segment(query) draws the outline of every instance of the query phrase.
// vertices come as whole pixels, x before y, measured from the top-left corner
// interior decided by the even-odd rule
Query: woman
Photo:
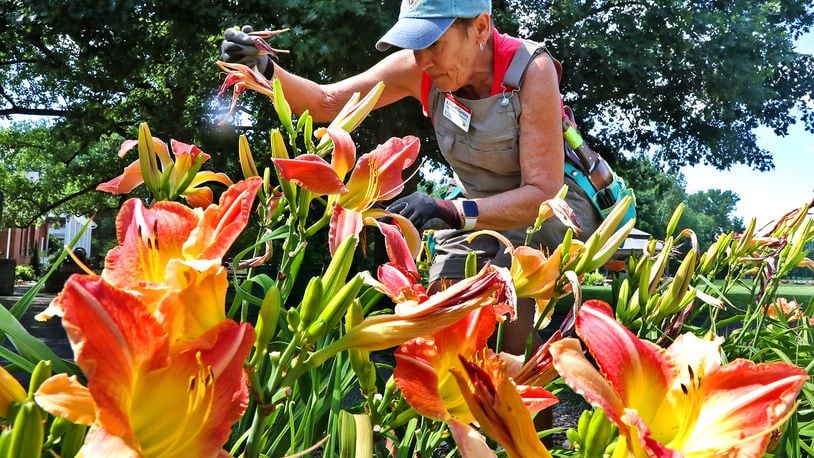
[[[451,229],[436,231],[436,256],[430,272],[432,283],[463,278],[466,252],[477,249],[479,261],[508,266],[510,259],[496,240],[481,235],[470,246],[465,240],[472,230],[491,229],[505,233],[516,246],[523,244],[527,227],[535,221],[540,203],[554,196],[564,183],[569,184],[568,203],[574,209],[583,234],[591,234],[602,219],[586,195],[569,177],[564,176],[563,112],[559,90],[559,63],[538,45],[501,34],[491,26],[491,0],[403,0],[398,21],[375,46],[383,52],[392,46],[403,48],[389,55],[365,72],[335,83],[321,85],[290,73],[264,55],[259,55],[244,27],[243,31],[227,30],[222,47],[224,61],[255,65],[267,78],[278,77],[295,113],[308,109],[316,121],[330,121],[354,92],[365,93],[381,80],[386,84],[377,108],[410,97],[420,100],[436,131],[439,149],[451,166],[466,198],[454,201],[437,199],[418,192],[395,201],[388,209],[408,217],[419,229],[439,218]],[[504,334],[503,350],[522,355],[533,320],[533,304],[521,304],[513,330]],[[560,243],[566,229],[559,221],[548,221],[533,240],[534,245],[554,248]]]

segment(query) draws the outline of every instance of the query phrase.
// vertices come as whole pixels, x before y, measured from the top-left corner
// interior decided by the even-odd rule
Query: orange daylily
[[[420,246],[420,237],[416,229],[403,216],[372,208],[376,203],[392,199],[403,190],[402,172],[415,162],[419,149],[419,141],[416,137],[392,138],[369,153],[362,155],[355,164],[347,183],[343,181],[357,152],[349,134],[340,128],[325,131],[335,143],[331,164],[315,154],[305,154],[292,159],[278,158],[273,160],[282,177],[315,193],[332,195],[331,201],[336,202],[330,224],[329,244],[332,253],[348,236],[358,236],[365,224],[375,225],[378,218],[389,217],[398,225],[407,240],[414,258]]]
[[[155,306],[167,291],[167,270],[172,260],[187,262],[196,261],[209,261],[219,266],[223,256],[248,222],[255,195],[262,181],[258,176],[235,184],[222,194],[218,205],[211,205],[204,210],[198,209],[194,210],[175,202],[157,202],[148,209],[137,199],[130,199],[123,205],[117,218],[117,234],[120,245],[112,249],[107,255],[102,277],[114,286],[136,293],[147,303]],[[210,266],[198,263],[199,270],[208,270]]]
[[[543,458],[552,456],[538,438],[531,416],[524,413],[526,410],[533,413],[555,404],[558,399],[545,389],[536,387],[518,387],[508,375],[505,362],[500,356],[492,354],[484,358],[478,358],[474,361],[467,361],[463,356],[459,357],[463,370],[456,368],[450,369],[474,418],[483,432],[501,445],[509,457],[526,457],[530,456]]]
[[[483,307],[469,313],[461,320],[429,336],[411,340],[401,345],[395,353],[396,365],[393,376],[408,403],[421,415],[434,420],[445,421],[455,418],[464,423],[471,423],[474,419],[451,372],[451,369],[463,370],[463,366],[459,355],[466,359],[471,358],[486,348],[487,340],[492,334],[496,326],[497,318],[492,307]]]
[[[790,321],[794,321],[798,320],[804,316],[804,311],[794,299],[790,301],[782,297],[778,297],[774,302],[763,308],[765,314],[769,317],[776,319],[780,318],[781,316]]]
[[[760,456],[765,450],[772,431],[781,425],[793,411],[795,400],[808,376],[803,369],[785,362],[759,363],[741,359],[720,366],[719,339],[714,341],[702,340],[688,333],[681,336],[666,350],[650,342],[639,339],[616,320],[610,307],[602,301],[587,301],[581,308],[576,321],[576,330],[598,364],[601,374],[584,356],[578,339],[565,339],[552,345],[551,350],[555,366],[567,384],[592,404],[603,408],[607,417],[617,425],[621,436],[614,456]]]
[[[509,379],[505,369],[506,365],[497,355],[490,355],[484,360],[480,357],[486,350],[487,340],[494,330],[498,318],[492,307],[483,307],[470,313],[460,321],[435,333],[431,337],[415,339],[402,344],[395,354],[396,366],[393,375],[407,402],[421,415],[436,420],[447,422],[464,456],[483,456],[476,452],[464,452],[469,449],[478,450],[479,436],[468,424],[476,421],[488,436],[496,440],[509,450],[513,440],[528,443],[538,442],[537,448],[528,448],[529,453],[544,448],[537,438],[530,415],[557,402],[557,398],[543,388],[517,385]],[[501,396],[484,402],[489,406],[479,404],[483,401],[483,393],[472,394],[463,374],[476,379],[480,372],[472,373],[470,360],[485,361],[490,365],[500,366],[499,373],[490,374],[498,377],[491,381],[500,386]],[[484,409],[495,409],[497,413],[490,411],[486,417],[482,415]],[[486,423],[485,417],[503,424]],[[521,414],[525,409],[529,412],[528,416]],[[480,390],[483,383],[476,384]]]
[[[213,192],[207,187],[201,187],[203,183],[215,181],[227,186],[232,185],[232,181],[225,174],[208,171],[200,171],[201,165],[211,157],[196,146],[183,143],[172,139],[171,148],[176,160],[170,157],[166,143],[152,136],[146,123],[142,123],[139,129],[139,139],[123,141],[118,154],[120,158],[137,145],[139,149],[139,158],[125,168],[123,174],[107,182],[98,185],[96,189],[118,195],[128,193],[144,182],[158,200],[174,200],[182,196],[192,207],[205,207],[213,202]]]
[[[498,239],[507,247],[506,251],[512,255],[511,274],[516,293],[518,298],[531,298],[535,300],[536,309],[535,314],[535,323],[539,321],[541,315],[553,297],[556,285],[561,273],[563,255],[561,247],[556,248],[548,257],[540,250],[524,245],[515,248],[509,239],[499,232],[488,230],[484,230],[471,234],[469,241],[480,235],[490,235]],[[571,242],[569,252],[571,258],[582,249],[582,243],[576,240]]]
[[[88,378],[87,388],[63,375],[58,375],[44,382],[35,396],[38,404],[51,413],[91,427],[82,451],[85,456],[174,456],[180,453],[191,456],[218,456],[231,431],[231,424],[242,415],[248,402],[247,378],[243,370],[243,363],[254,340],[254,332],[249,324],[224,320],[211,326],[193,340],[174,341],[164,323],[136,296],[114,287],[98,276],[73,276],[54,302],[59,309],[78,364]]]

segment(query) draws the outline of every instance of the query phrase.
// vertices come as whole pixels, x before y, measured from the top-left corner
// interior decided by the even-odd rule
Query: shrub
[[[582,282],[583,285],[603,285],[605,281],[605,276],[597,271],[589,272],[584,275]]]
[[[15,273],[16,279],[22,281],[32,281],[36,280],[36,275],[34,269],[31,265],[17,265]]]

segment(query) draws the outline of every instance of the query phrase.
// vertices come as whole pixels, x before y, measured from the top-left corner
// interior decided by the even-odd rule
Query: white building
[[[64,247],[64,245],[71,242],[82,230],[89,222],[89,218],[82,216],[62,215],[51,220],[49,226],[48,233],[60,241]],[[97,227],[96,222],[90,222],[91,223],[79,239],[73,249],[82,247],[85,251],[87,256],[91,256],[91,241],[93,229]],[[46,242],[46,246],[41,248],[48,251],[48,242]]]

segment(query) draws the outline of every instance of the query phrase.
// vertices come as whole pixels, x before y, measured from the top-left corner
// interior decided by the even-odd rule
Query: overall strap
[[[531,61],[539,54],[543,52],[549,53],[544,45],[528,40],[523,40],[523,44],[518,49],[507,70],[503,80],[503,85],[507,88],[520,89],[526,70]],[[559,81],[562,71],[560,62],[548,53],[554,63]]]

